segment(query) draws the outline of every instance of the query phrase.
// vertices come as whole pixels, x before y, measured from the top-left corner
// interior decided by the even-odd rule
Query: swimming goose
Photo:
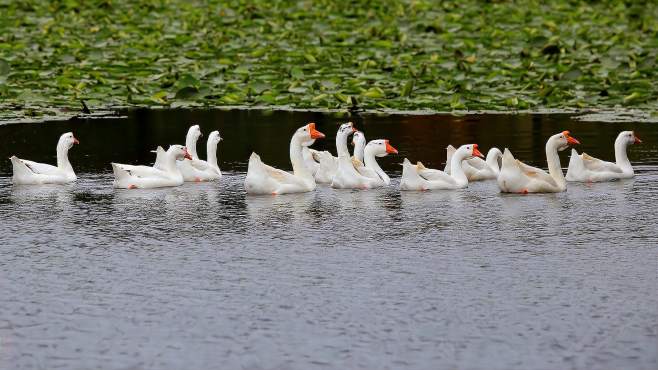
[[[577,182],[597,182],[608,181],[617,179],[632,178],[635,174],[627,155],[627,149],[629,145],[638,144],[642,142],[633,131],[621,131],[617,137],[614,144],[615,157],[616,163],[604,161],[590,156],[585,153],[579,155],[575,149],[572,149],[571,156],[566,176],[566,181]]]
[[[417,165],[413,165],[405,158],[403,165],[403,171],[400,186],[400,190],[415,191],[442,189],[446,190],[464,188],[468,186],[468,179],[465,174],[461,164],[464,161],[475,156],[482,157],[477,144],[467,144],[459,147],[451,157],[451,166],[452,170],[450,174],[434,169],[428,169],[419,161]]]
[[[20,159],[14,155],[10,159],[12,163],[13,171],[12,183],[17,185],[22,184],[63,184],[75,181],[77,178],[68,158],[68,150],[75,144],[79,144],[79,142],[70,131],[61,135],[58,141],[56,149],[57,155],[57,166]]]
[[[280,194],[306,192],[316,189],[316,183],[312,174],[304,162],[302,148],[309,145],[316,139],[324,138],[326,136],[315,129],[315,123],[310,123],[297,129],[292,138],[290,144],[290,159],[292,164],[293,170],[292,174],[288,172],[274,168],[263,163],[260,158],[256,153],[252,153],[249,161],[247,175],[245,179],[245,189],[248,194],[270,194],[275,195]]]
[[[116,188],[124,188],[128,189],[169,187],[182,185],[184,182],[183,176],[177,166],[176,161],[183,158],[192,159],[186,147],[179,145],[171,145],[160,159],[159,167],[154,167],[139,165],[132,165],[111,163],[115,178],[113,185]]]
[[[501,170],[497,180],[501,192],[526,194],[529,193],[543,193],[562,192],[566,190],[566,181],[563,174],[559,159],[558,152],[567,149],[570,145],[579,144],[579,141],[570,136],[569,131],[564,131],[550,137],[546,144],[545,149],[549,171],[548,173],[541,169],[529,166],[515,159],[509,150],[505,147]]]
[[[462,168],[467,177],[470,182],[492,179],[496,179],[500,171],[499,158],[502,158],[502,153],[499,149],[494,147],[489,150],[486,156],[486,160],[476,157],[466,160],[462,162]],[[450,174],[450,159],[452,155],[456,150],[451,144],[447,148],[447,158],[444,172]]]

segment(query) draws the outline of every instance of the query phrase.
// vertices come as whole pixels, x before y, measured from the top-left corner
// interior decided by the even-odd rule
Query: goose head
[[[638,144],[643,142],[635,135],[634,131],[622,131],[618,136],[617,141],[619,141],[627,145],[632,144]]]
[[[484,156],[479,150],[478,144],[466,144],[461,146],[457,149],[453,155],[457,158],[466,159],[470,159],[476,157],[484,158]]]
[[[188,129],[187,138],[191,139],[192,140],[197,141],[202,135],[199,125],[193,125]]]
[[[208,143],[210,143],[212,145],[216,145],[221,141],[223,140],[220,135],[218,131],[212,131],[208,136]]]
[[[59,149],[65,150],[69,150],[74,144],[79,144],[79,142],[74,136],[72,132],[68,132],[63,134],[62,134],[59,139],[57,147],[59,151]]]
[[[192,157],[188,151],[186,147],[179,145],[171,145],[168,150],[168,154],[169,153],[174,156],[175,160],[183,159],[187,159],[192,160]]]
[[[362,132],[358,130],[354,132],[352,139],[352,146],[356,147],[359,145],[364,146],[366,145],[366,141],[365,136]]]
[[[562,151],[566,149],[571,145],[581,144],[578,140],[570,136],[570,132],[566,130],[562,132],[551,136],[547,142],[547,146],[550,145],[555,147],[558,151]]]
[[[366,146],[366,150],[372,153],[378,157],[383,157],[389,154],[398,154],[397,149],[390,145],[389,140],[381,139],[376,140],[371,140]]]
[[[338,136],[344,140],[346,140],[348,136],[356,132],[358,132],[357,131],[352,122],[348,122],[343,124],[339,127],[337,134],[337,138]]]
[[[293,136],[298,138],[301,142],[303,146],[310,146],[318,139],[324,138],[326,136],[315,128],[316,124],[312,122],[308,124],[297,129]]]

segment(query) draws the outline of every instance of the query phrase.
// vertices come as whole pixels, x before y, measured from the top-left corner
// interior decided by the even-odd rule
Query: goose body
[[[200,159],[196,150],[196,141],[201,134],[199,130],[198,137],[194,132],[190,136],[191,127],[186,140],[186,145],[192,159],[186,159],[176,162],[176,163],[186,182],[196,182],[217,180],[221,178],[222,174],[217,162],[217,145],[222,140],[218,131],[214,131],[209,134],[207,142],[207,160],[205,161]],[[198,128],[198,124],[192,127]]]
[[[316,130],[314,122],[307,125],[303,126],[296,131],[291,140],[290,145],[290,157],[293,169],[293,173],[280,170],[265,164],[256,153],[252,153],[249,160],[247,175],[245,179],[245,189],[248,194],[270,194],[274,195],[281,194],[306,192],[314,190],[316,187],[315,179],[305,163],[303,157],[302,148],[311,144],[316,139],[323,138],[324,134]]]
[[[569,145],[580,144],[577,140],[570,136],[568,130],[550,137],[546,143],[545,150],[549,169],[548,173],[544,170],[527,165],[515,159],[510,151],[506,148],[503,155],[501,171],[497,179],[501,192],[526,194],[529,193],[547,193],[562,192],[566,190],[566,181],[563,174],[559,159],[558,152],[566,149]]]
[[[492,179],[496,179],[500,171],[499,158],[502,158],[503,153],[499,149],[494,147],[489,150],[486,156],[486,160],[479,157],[473,157],[462,162],[462,168],[467,177],[469,182],[487,180]],[[451,165],[450,160],[453,154],[456,150],[451,144],[447,148],[447,158],[444,172],[450,174]]]
[[[332,181],[338,169],[338,157],[334,156],[328,151],[319,151],[311,149],[307,149],[310,156],[313,162],[307,161],[308,165],[313,171],[316,182],[320,184],[331,184]],[[366,144],[365,137],[361,131],[355,131],[353,137],[352,144],[354,147],[354,154],[353,158],[358,159],[363,166],[363,157],[364,149]],[[307,157],[305,153],[305,160]]]
[[[158,167],[140,166],[112,163],[115,179],[113,184],[115,188],[137,189],[138,188],[153,188],[177,186],[182,185],[184,181],[183,177],[176,164],[177,159],[185,158],[190,159],[191,157],[186,148],[179,145],[172,145],[159,159]]]
[[[68,158],[68,150],[75,144],[80,144],[71,132],[61,134],[56,148],[57,152],[57,166],[20,159],[14,155],[10,159],[12,163],[13,171],[12,183],[18,185],[57,184],[64,184],[74,182],[77,178]]]
[[[356,153],[353,163],[358,172],[363,176],[375,180],[371,187],[380,187],[390,184],[390,178],[381,168],[376,161],[376,157],[383,157],[389,154],[397,154],[398,152],[395,148],[390,145],[389,140],[380,139],[370,141],[364,148],[362,157],[365,163],[363,163],[356,158]]]
[[[403,171],[400,186],[400,190],[413,191],[438,190],[439,189],[447,190],[464,188],[468,186],[468,179],[462,167],[462,162],[474,156],[482,156],[478,149],[478,144],[467,144],[462,146],[453,153],[450,159],[452,170],[450,174],[439,170],[426,168],[421,162],[414,166],[406,157],[403,163]]]
[[[338,156],[338,165],[331,182],[331,187],[339,189],[367,189],[379,186],[381,180],[374,178],[363,176],[355,167],[354,159],[350,155],[347,146],[347,138],[356,131],[351,121],[340,126],[336,138],[336,144]]]
[[[622,131],[615,140],[614,148],[615,152],[615,162],[608,162],[590,156],[585,153],[579,155],[575,149],[572,150],[568,168],[566,176],[566,180],[572,182],[596,182],[609,181],[617,179],[632,178],[635,174],[627,155],[627,149],[629,145],[643,142],[631,131]]]

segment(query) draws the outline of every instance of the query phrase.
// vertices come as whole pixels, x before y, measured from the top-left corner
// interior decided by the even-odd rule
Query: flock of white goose
[[[490,149],[485,160],[477,144],[466,144],[456,148],[449,146],[447,150],[447,162],[444,171],[426,168],[420,161],[414,165],[405,157],[399,190],[410,191],[421,191],[439,189],[457,189],[467,187],[470,181],[496,179],[502,192],[523,194],[561,192],[566,190],[567,181],[596,182],[634,177],[634,172],[627,155],[627,146],[642,142],[632,131],[622,131],[614,142],[615,162],[607,162],[572,150],[566,178],[563,174],[558,153],[579,142],[567,130],[549,137],[545,148],[549,172],[525,164],[515,159],[509,150]],[[290,144],[290,158],[293,169],[292,173],[266,165],[255,152],[250,156],[244,185],[248,194],[281,194],[313,191],[319,183],[340,189],[369,189],[390,185],[390,178],[378,164],[376,158],[399,153],[387,140],[380,139],[367,142],[363,133],[355,129],[349,121],[339,127],[336,137],[337,157],[326,151],[318,151],[308,148],[317,140],[325,137],[312,123],[302,126],[293,134]],[[188,129],[185,146],[172,144],[166,152],[161,146],[155,150],[156,160],[152,166],[140,166],[112,163],[115,178],[113,187],[131,189],[179,186],[186,182],[217,181],[222,175],[217,160],[217,145],[222,140],[218,131],[210,132],[207,142],[207,160],[199,159],[195,146],[202,135],[198,124]],[[79,141],[69,132],[61,136],[57,145],[57,166],[25,160],[12,156],[13,184],[61,184],[73,182],[77,178],[68,158],[68,150]],[[353,156],[349,152],[347,142],[352,134]]]

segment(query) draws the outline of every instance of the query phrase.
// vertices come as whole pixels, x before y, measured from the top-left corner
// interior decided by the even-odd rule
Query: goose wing
[[[61,175],[61,170],[57,167],[52,165],[25,160],[19,159],[29,170],[36,174],[51,175]]]
[[[583,161],[584,166],[589,170],[598,172],[607,171],[617,173],[622,173],[621,169],[618,165],[614,163],[601,160],[591,156],[583,152],[581,157]]]
[[[165,172],[157,168],[146,166],[140,166],[120,164],[114,164],[117,168],[125,172],[129,175],[133,177],[143,178],[166,177]]]
[[[205,161],[203,160],[198,159],[194,159],[190,161],[190,165],[194,168],[199,171],[205,172],[211,169],[210,165]]]

